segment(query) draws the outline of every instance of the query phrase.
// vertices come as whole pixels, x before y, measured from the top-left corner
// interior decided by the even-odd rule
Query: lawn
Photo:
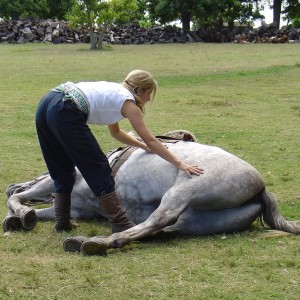
[[[279,207],[286,218],[300,221],[300,79],[300,44],[271,45],[267,44],[196,44],[106,46],[105,51],[90,51],[88,44],[68,45],[34,44],[16,45],[0,44],[0,190],[2,198],[0,205],[0,216],[2,220],[7,212],[5,190],[10,183],[27,181],[36,177],[46,170],[37,141],[34,123],[34,113],[39,100],[48,90],[64,81],[110,80],[120,82],[131,69],[145,69],[153,73],[159,85],[157,98],[151,107],[147,108],[145,118],[152,132],[158,135],[170,130],[179,129],[191,130],[197,137],[199,142],[219,146],[242,158],[256,167],[262,175],[269,191],[277,194]],[[1,233],[0,238],[0,269],[1,273],[0,290],[0,299],[194,299],[298,299],[300,292],[300,242],[298,236],[263,238],[261,225],[255,224],[248,232],[201,237],[182,237],[133,243],[123,249],[110,250],[108,257],[85,257],[81,255],[65,253],[62,248],[62,241],[67,233],[58,234],[52,231],[53,221],[39,222],[32,232]],[[79,235],[109,234],[109,225],[105,222],[81,222],[74,234]],[[93,125],[92,129],[105,152],[117,147],[118,143],[110,137],[106,128]],[[125,119],[119,124],[126,130],[132,130],[129,124]]]

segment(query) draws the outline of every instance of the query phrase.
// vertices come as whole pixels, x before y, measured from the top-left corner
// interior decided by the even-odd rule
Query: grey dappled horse
[[[66,240],[65,251],[73,251],[73,245],[68,249],[68,241],[75,242],[80,242],[77,249],[86,254],[106,254],[108,248],[114,248],[121,247],[133,241],[158,232],[173,233],[180,235],[198,235],[236,232],[248,229],[259,216],[273,229],[294,233],[300,233],[300,227],[296,221],[288,221],[282,217],[271,194],[266,191],[264,182],[261,176],[255,168],[243,160],[219,148],[190,141],[178,141],[166,144],[169,150],[189,164],[202,166],[206,172],[202,175],[190,177],[157,155],[147,153],[140,149],[135,149],[117,172],[115,177],[117,194],[130,219],[138,225],[123,232],[115,233],[108,237],[77,238]],[[28,200],[42,200],[51,199],[51,195],[54,191],[53,181],[47,173],[35,180],[19,184],[9,186],[7,190],[8,196],[7,204],[10,210],[3,223],[4,231],[19,229],[31,230],[35,225],[38,219],[54,219],[54,208],[34,209],[25,205]],[[77,177],[72,194],[71,217],[79,219],[90,219],[106,217],[101,210],[101,205],[96,197],[89,188],[79,172],[77,170]],[[120,151],[116,151],[109,157],[110,161],[116,160]]]

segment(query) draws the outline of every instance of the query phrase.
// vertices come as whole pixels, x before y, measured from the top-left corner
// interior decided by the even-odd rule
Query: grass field
[[[145,118],[153,133],[157,134],[176,129],[187,129],[194,133],[200,142],[219,146],[246,160],[257,168],[265,179],[268,191],[273,192],[278,196],[280,209],[285,217],[295,220],[300,218],[300,55],[300,44],[270,45],[198,44],[180,45],[110,46],[104,51],[89,51],[89,45],[57,45],[39,44],[14,45],[0,44],[0,190],[1,194],[0,215],[2,220],[7,213],[5,190],[10,183],[27,181],[36,177],[46,170],[37,141],[34,124],[34,113],[40,98],[51,88],[64,81],[97,80],[121,81],[130,70],[140,68],[152,72],[160,85],[156,101],[147,111]],[[261,238],[262,229],[257,223],[247,232],[223,236],[185,237],[131,244],[123,249],[111,250],[107,257],[87,257],[65,253],[62,248],[62,239],[70,234],[58,234],[52,231],[53,222],[41,222],[30,232],[17,232],[0,235],[0,299],[300,299],[300,243],[298,235],[273,238]],[[110,228],[106,222],[80,222],[80,227],[75,230],[74,235],[109,234]],[[106,128],[91,127],[105,152],[120,145],[110,137]],[[125,119],[120,125],[126,130],[132,129]]]

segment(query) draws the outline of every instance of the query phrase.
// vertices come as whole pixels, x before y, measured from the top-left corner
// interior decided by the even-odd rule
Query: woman
[[[125,144],[141,148],[148,152],[157,154],[183,171],[190,175],[200,175],[204,171],[199,167],[186,164],[177,158],[154,137],[148,128],[143,117],[143,109],[145,104],[155,97],[157,84],[152,75],[142,70],[131,71],[121,84],[103,81],[95,82],[80,82],[76,84],[69,82],[60,85],[44,96],[39,105],[36,114],[36,124],[38,136],[43,155],[51,177],[54,181],[55,189],[54,199],[55,219],[55,231],[72,230],[70,219],[71,194],[76,176],[75,166],[77,167],[91,189],[100,200],[103,210],[111,222],[113,233],[128,229],[135,225],[127,217],[126,213],[121,207],[115,191],[115,184],[108,161],[87,124],[107,125],[111,136]],[[128,118],[132,126],[143,141],[142,143],[119,128],[118,122],[124,118]]]

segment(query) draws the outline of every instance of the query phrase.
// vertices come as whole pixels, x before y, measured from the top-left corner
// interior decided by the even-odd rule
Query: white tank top
[[[119,121],[125,117],[121,114],[121,109],[123,105],[126,100],[131,100],[135,102],[134,96],[124,87],[118,83],[103,81],[99,81],[97,82],[80,82],[75,84],[86,96],[89,103],[89,113],[87,121],[88,124],[93,124],[108,125],[113,124]]]

